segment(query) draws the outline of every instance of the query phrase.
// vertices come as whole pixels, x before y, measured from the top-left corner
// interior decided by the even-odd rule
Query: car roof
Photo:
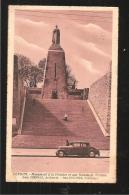
[[[90,144],[87,142],[81,141],[77,141],[73,142],[74,141],[68,143],[81,143]]]

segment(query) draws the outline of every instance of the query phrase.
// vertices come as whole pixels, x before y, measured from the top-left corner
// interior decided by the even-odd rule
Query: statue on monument
[[[52,43],[52,44],[56,46],[56,45],[60,45],[60,31],[57,25],[56,26],[54,30],[53,30]]]

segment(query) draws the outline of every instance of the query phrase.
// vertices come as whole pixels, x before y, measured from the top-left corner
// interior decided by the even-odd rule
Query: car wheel
[[[99,157],[100,157],[100,154],[95,155]]]
[[[59,151],[58,154],[59,157],[64,157],[64,152],[63,151]]]
[[[94,151],[90,151],[89,153],[89,157],[92,158],[96,157],[95,156],[95,152]]]

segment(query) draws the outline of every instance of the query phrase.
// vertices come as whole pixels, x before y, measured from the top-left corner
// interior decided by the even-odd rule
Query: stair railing
[[[47,61],[46,59],[44,70],[43,79],[43,83],[42,87],[41,96],[43,99],[44,91],[44,87],[46,76],[46,71],[47,65]]]
[[[21,134],[22,132],[23,121],[25,108],[26,100],[27,90],[25,86],[24,91],[24,96],[22,108],[21,113],[20,124],[19,125],[18,134]]]

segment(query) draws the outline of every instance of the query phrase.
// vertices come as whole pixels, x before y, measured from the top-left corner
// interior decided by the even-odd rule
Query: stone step
[[[40,136],[38,135],[47,136],[70,136],[75,135],[71,132],[67,132],[63,131],[65,132],[55,130],[51,131],[51,132],[47,130],[39,131],[35,130],[37,131],[30,130],[24,131],[23,129],[22,134],[25,135],[33,135]]]
[[[44,122],[51,122],[51,124],[54,120],[57,121],[57,120],[61,122],[62,123],[66,124],[66,125],[71,123],[72,122],[76,122],[80,121],[81,122],[85,122],[85,123],[89,121],[90,119],[91,121],[91,117],[81,118],[83,117],[78,117],[68,116],[68,120],[67,122],[63,120],[63,117],[65,116],[58,116],[56,115],[48,117],[50,116],[39,116],[41,117],[36,116],[38,117],[32,116],[33,117],[29,116],[26,115],[26,119],[25,117],[24,122],[34,122],[34,120],[36,120],[35,124],[36,122],[37,124],[41,122],[42,124],[42,120]],[[29,119],[30,118],[32,119]]]
[[[38,121],[42,122],[42,120],[48,122],[52,122],[57,119],[61,121],[61,122],[66,124],[72,122],[76,121],[76,122],[80,121],[85,122],[89,121],[90,118],[91,120],[91,116],[86,116],[88,117],[84,116],[78,116],[68,115],[68,120],[67,122],[63,120],[64,116],[63,114],[63,116],[59,115],[49,115],[51,116],[47,115],[39,116],[40,117],[36,116],[35,118],[34,114],[33,116],[29,115],[26,114],[27,119],[26,117],[24,120],[24,122],[32,122],[36,119],[36,122],[40,122]]]
[[[37,122],[32,121],[32,122],[30,121],[26,122],[28,121],[24,122],[23,127],[26,126],[30,126],[34,127],[33,126],[37,128],[38,127],[50,127],[54,128],[54,127],[58,128],[59,126],[59,128],[66,127],[73,127],[77,128],[79,126],[81,128],[92,127],[90,126],[95,127],[99,128],[98,127],[95,122],[90,123],[92,124],[88,123],[86,125],[85,121],[79,121],[80,122],[82,123],[78,124],[78,121],[77,121],[65,122],[62,123],[61,121],[52,121],[54,122],[50,121],[45,121],[37,123]]]
[[[65,124],[62,123],[61,125],[60,123],[58,124],[54,122],[52,124],[51,122],[47,123],[48,122],[44,123],[46,122],[42,123],[38,124],[39,123],[31,122],[33,123],[29,122],[24,122],[23,127],[28,127],[29,126],[33,127],[34,126],[36,128],[43,127],[43,128],[47,127],[51,127],[54,128],[53,125],[55,125],[55,128],[63,128],[63,126],[66,127],[73,127],[78,128],[78,126],[81,128],[92,127],[96,127],[96,125],[94,121],[92,124],[86,124],[88,125],[84,124],[79,124],[76,122],[75,122],[71,124],[67,124],[69,123]]]
[[[74,112],[59,112],[61,111],[57,112],[50,112],[52,111],[46,112],[42,111],[38,112],[36,110],[35,115],[33,112],[33,114],[29,111],[26,113],[25,114],[33,116],[35,116],[36,113],[36,116],[42,116],[40,117],[44,116],[48,116],[51,117],[55,115],[56,116],[64,116],[65,113],[69,114],[68,115],[68,116],[77,117],[81,117],[82,118],[86,117],[90,117],[94,116],[90,114],[92,113],[78,112],[79,113]]]
[[[56,108],[58,106],[63,109],[64,109],[64,106],[68,107],[70,110],[71,107],[80,108],[84,106],[86,106],[86,104],[87,102],[83,100],[77,101],[63,100],[50,100],[52,101],[49,100],[45,101],[40,99],[36,99],[36,103],[38,103],[51,108]]]

